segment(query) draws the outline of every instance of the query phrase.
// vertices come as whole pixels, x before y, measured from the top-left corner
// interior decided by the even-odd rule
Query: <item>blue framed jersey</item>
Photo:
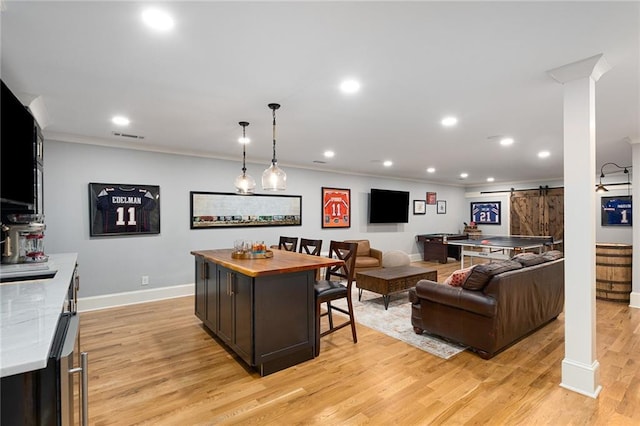
[[[632,226],[632,196],[623,196],[619,197],[601,197],[601,226]]]
[[[501,224],[501,202],[471,202],[471,221],[477,224]]]

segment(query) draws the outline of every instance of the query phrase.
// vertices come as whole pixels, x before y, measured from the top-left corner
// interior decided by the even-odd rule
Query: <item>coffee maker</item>
[[[2,264],[31,263],[47,262],[48,257],[44,252],[44,216],[40,214],[11,214],[7,216],[8,222],[1,224],[2,236]]]

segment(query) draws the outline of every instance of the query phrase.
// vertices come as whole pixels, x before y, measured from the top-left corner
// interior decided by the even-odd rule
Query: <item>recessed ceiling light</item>
[[[324,157],[329,158],[333,158],[335,154],[334,151],[328,150],[324,152]]]
[[[173,28],[174,24],[173,18],[167,13],[159,9],[151,8],[145,10],[142,14],[142,18],[144,23],[151,28],[161,31],[167,31]]]
[[[348,94],[352,94],[358,92],[360,88],[360,84],[357,80],[349,79],[351,80],[346,80],[341,83],[340,88],[342,92]]]
[[[550,152],[545,150],[546,151],[541,151],[537,154],[539,158],[546,158],[550,156]]]
[[[430,167],[425,170],[429,173],[433,173],[437,170],[433,167]]]
[[[449,127],[453,126],[457,124],[458,120],[457,118],[452,116],[449,116],[442,119],[441,124],[444,126]]]
[[[125,126],[129,124],[130,124],[130,120],[126,117],[122,116],[114,116],[112,119],[112,123],[117,125],[120,126]]]
[[[489,177],[485,180],[488,182],[494,182],[495,180],[495,178],[493,177]]]
[[[383,162],[383,164],[385,167],[389,167],[392,166],[393,162],[389,160],[387,160]]]
[[[506,137],[507,138],[503,138],[500,140],[500,144],[503,146],[508,146],[513,144],[515,139]]]
[[[460,174],[460,177],[464,179],[468,177],[468,173],[464,173],[464,172]]]

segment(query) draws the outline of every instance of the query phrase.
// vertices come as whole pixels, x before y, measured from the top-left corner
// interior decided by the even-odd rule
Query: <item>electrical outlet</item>
[[[141,285],[144,286],[150,285],[149,284],[149,276],[142,276],[141,281]]]

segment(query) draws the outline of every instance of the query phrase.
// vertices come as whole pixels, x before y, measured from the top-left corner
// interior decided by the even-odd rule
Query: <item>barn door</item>
[[[510,231],[511,235],[526,235],[553,236],[554,240],[562,240],[564,233],[564,226],[563,222],[564,208],[563,200],[564,194],[563,188],[555,188],[551,189],[543,188],[534,190],[512,191],[511,196],[511,227]]]

